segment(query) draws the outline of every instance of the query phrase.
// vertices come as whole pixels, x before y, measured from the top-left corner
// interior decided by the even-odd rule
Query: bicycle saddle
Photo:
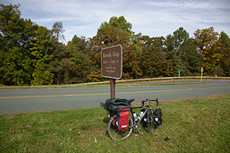
[[[132,103],[135,99],[131,99],[127,101],[130,102],[128,103]]]

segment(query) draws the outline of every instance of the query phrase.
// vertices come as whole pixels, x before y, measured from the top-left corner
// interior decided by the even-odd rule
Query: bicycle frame
[[[131,128],[135,129],[133,130],[139,132],[142,136],[143,134],[141,131],[140,133],[139,126],[140,123],[146,115],[147,114],[147,120],[144,122],[148,122],[148,119],[149,117],[147,113],[149,113],[147,112],[151,109],[150,106],[151,108],[150,102],[152,101],[156,101],[157,103],[156,107],[158,104],[158,99],[154,100],[145,99],[147,100],[143,101],[142,102],[142,106],[138,107],[132,107],[131,106],[130,111],[132,115],[131,116],[134,122],[133,127]],[[139,117],[140,113],[138,116],[139,119],[136,121],[133,115],[133,109],[137,109],[139,108],[146,108],[141,117],[142,118],[139,118],[140,116]],[[146,101],[146,106],[144,106],[144,104]]]
[[[151,109],[149,107],[145,106],[143,107],[134,107],[130,109],[131,115],[132,113],[132,118],[135,123],[139,124],[146,114],[148,110],[149,109]],[[133,109],[137,109],[138,108],[146,108],[143,115],[142,116],[138,121],[139,122],[136,122],[134,117],[133,114]]]

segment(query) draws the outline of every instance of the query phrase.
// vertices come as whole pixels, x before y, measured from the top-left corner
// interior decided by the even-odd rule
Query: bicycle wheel
[[[116,124],[115,120],[117,115],[118,114],[114,115],[115,116],[111,117],[107,125],[107,130],[110,137],[114,140],[122,140],[126,138],[132,133],[133,127],[133,118],[132,120],[131,116],[129,116],[128,127],[128,129],[123,130],[119,130],[117,125]]]
[[[157,126],[154,120],[154,110],[153,109],[149,109],[147,113],[147,123],[148,131],[152,133],[153,134],[155,134],[157,130]]]

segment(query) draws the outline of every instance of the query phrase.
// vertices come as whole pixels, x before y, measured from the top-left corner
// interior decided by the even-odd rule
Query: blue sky
[[[190,35],[191,38],[194,32],[198,29],[213,27],[216,32],[224,31],[226,33],[230,36],[230,0],[0,0],[1,3],[5,4],[16,4],[20,3],[20,9],[22,17],[26,19],[30,19],[40,25],[51,29],[53,24],[58,21],[62,21],[65,30],[64,34],[66,42],[72,39],[74,35],[81,36],[85,36],[86,38],[90,38],[96,35],[98,29],[102,22],[108,21],[113,16],[124,16],[128,22],[132,23],[132,30],[136,33],[142,33],[142,35],[148,35],[151,37],[166,36],[172,33],[180,27],[183,27]]]

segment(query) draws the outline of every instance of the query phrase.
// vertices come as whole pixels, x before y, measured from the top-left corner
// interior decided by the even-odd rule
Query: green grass
[[[109,138],[106,132],[106,125],[108,121],[107,116],[107,112],[102,108],[94,108],[62,111],[44,112],[17,114],[12,114],[0,115],[0,152],[50,152],[134,152],[207,152],[230,152],[230,95],[223,95],[219,96],[214,96],[179,100],[175,101],[161,101],[159,106],[163,112],[163,123],[159,128],[156,135],[152,135],[143,129],[144,136],[137,133],[132,133],[130,137],[122,141],[115,141]],[[164,141],[167,136],[171,140]]]

